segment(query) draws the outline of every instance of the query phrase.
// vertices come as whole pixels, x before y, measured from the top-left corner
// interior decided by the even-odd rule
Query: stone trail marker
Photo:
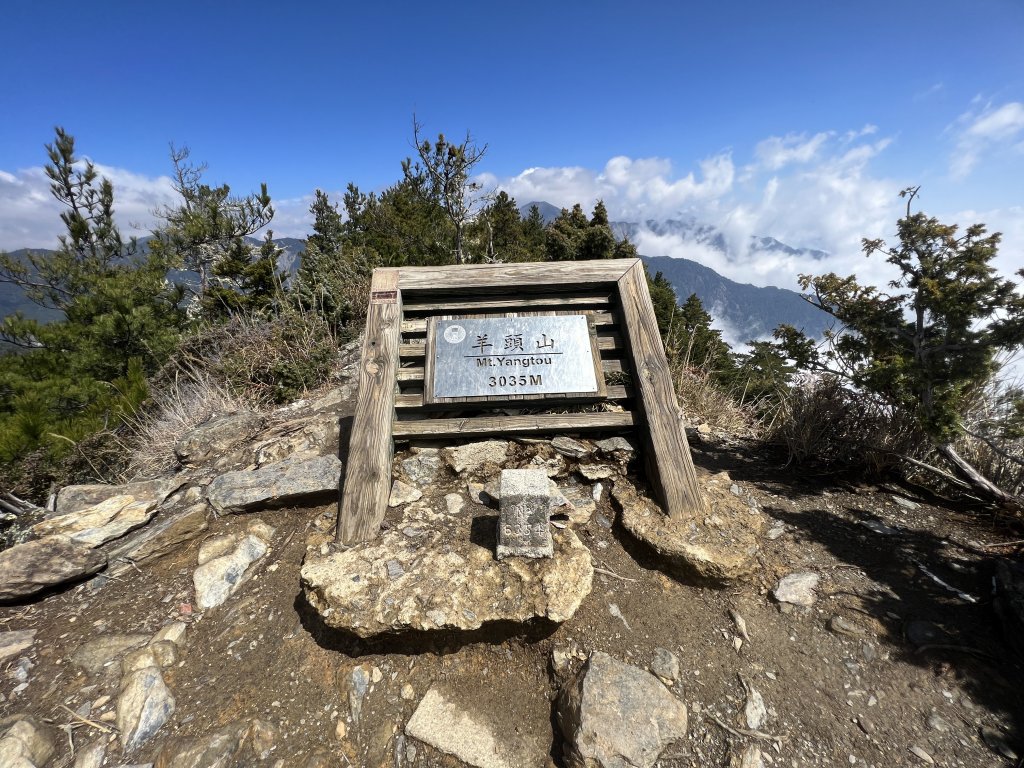
[[[647,477],[666,514],[675,518],[702,515],[704,509],[649,294],[645,270],[640,259],[610,259],[601,261],[383,268],[373,273],[359,376],[359,389],[341,504],[338,540],[347,545],[376,538],[386,510],[395,440],[474,440],[490,436],[507,437],[589,433],[618,434],[634,432],[643,438]],[[590,406],[583,410],[566,407],[582,403]]]
[[[547,475],[542,469],[507,469],[501,471],[500,484],[500,511],[498,527],[497,559],[515,556],[536,558],[543,557],[553,557],[553,543],[549,524],[550,504],[550,494]]]

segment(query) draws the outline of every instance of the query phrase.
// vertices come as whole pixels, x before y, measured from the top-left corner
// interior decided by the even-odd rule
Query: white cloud
[[[968,111],[959,117],[952,128],[956,136],[956,144],[950,165],[951,174],[956,179],[963,179],[969,175],[984,155],[1008,147],[1020,152],[1021,146],[1016,142],[1024,133],[1024,102],[1008,102],[998,107],[988,104],[980,111]]]
[[[789,134],[784,137],[771,137],[760,142],[755,148],[755,155],[758,160],[760,167],[774,172],[792,163],[807,163],[816,158],[821,148],[832,135],[830,132],[820,132],[809,138],[804,134]]]

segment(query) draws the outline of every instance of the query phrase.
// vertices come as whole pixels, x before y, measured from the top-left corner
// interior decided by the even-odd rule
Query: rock
[[[388,506],[393,508],[416,501],[422,498],[423,494],[420,490],[399,480],[394,480],[388,502]]]
[[[748,729],[755,730],[761,729],[767,717],[767,710],[762,695],[754,688],[744,681],[744,685],[746,692],[746,700],[744,710],[744,718]]]
[[[401,689],[400,695],[403,700],[410,701],[415,697],[415,691],[412,685],[408,683],[404,683]]]
[[[927,719],[927,726],[932,730],[943,733],[949,732],[951,730],[951,726],[948,721],[947,721],[938,714],[933,712],[929,716]]]
[[[867,735],[871,735],[875,732],[876,728],[873,721],[866,716],[862,715],[857,718],[857,723],[861,730]]]
[[[248,411],[219,416],[214,416],[182,437],[174,447],[174,453],[179,462],[187,466],[196,466],[227,454],[231,449],[247,440],[265,426],[265,420],[262,416]]]
[[[764,518],[730,492],[731,481],[727,473],[722,472],[712,476],[703,476],[701,484],[709,515],[695,513],[695,517],[675,519],[668,516],[651,500],[639,494],[634,486],[622,476],[613,481],[612,495],[620,509],[622,524],[630,534],[656,552],[670,569],[682,571],[708,581],[720,583],[735,581],[751,574],[757,566],[756,556],[764,526]]]
[[[829,620],[828,627],[831,631],[837,634],[853,637],[866,637],[870,635],[869,631],[861,626],[846,619],[839,615],[835,615]]]
[[[929,765],[934,765],[934,760],[930,754],[920,747],[915,745],[909,747],[909,751],[925,763]]]
[[[228,472],[214,479],[207,488],[208,500],[219,514],[245,512],[297,503],[314,504],[337,498],[342,463],[336,456],[330,455],[311,459],[304,457],[293,457],[255,470]]]
[[[620,456],[627,457],[635,452],[635,446],[628,440],[620,436],[613,437],[598,441],[595,444],[599,452],[603,455],[617,458]]]
[[[8,659],[16,656],[32,647],[36,634],[36,630],[18,630],[14,631],[4,631],[0,632],[0,665],[3,665]]]
[[[128,674],[123,682],[117,704],[116,720],[124,753],[130,753],[147,741],[170,719],[175,709],[175,701],[166,685],[158,668],[150,666]]]
[[[236,534],[225,533],[205,539],[201,544],[197,554],[197,565],[203,565],[211,560],[225,555],[231,551],[237,544],[239,540]]]
[[[899,506],[907,510],[916,510],[920,508],[919,504],[899,496],[892,494],[891,497],[894,502]]]
[[[174,643],[165,640],[161,641],[151,642],[148,646],[129,652],[122,661],[122,671],[125,675],[148,666],[154,666],[162,669],[170,667],[177,663],[179,657],[177,647]]]
[[[153,768],[226,768],[231,765],[239,750],[247,729],[246,724],[232,723],[210,735],[194,738],[172,738],[165,741],[157,755]]]
[[[92,507],[76,512],[47,519],[33,526],[31,530],[36,536],[59,535],[67,536],[74,542],[95,547],[123,536],[127,533],[146,524],[156,513],[157,500],[153,499],[145,499],[139,500],[129,495],[119,495],[110,498]]]
[[[980,735],[983,741],[990,749],[1004,757],[1015,762],[1020,759],[1017,752],[1009,743],[1004,734],[997,730],[988,726],[984,726],[980,728]]]
[[[161,628],[154,636],[151,642],[154,644],[159,642],[168,641],[180,647],[184,646],[187,633],[187,624],[180,621],[174,621]]]
[[[650,669],[663,683],[670,686],[679,678],[680,670],[680,666],[678,658],[671,652],[663,648],[655,648],[653,658]]]
[[[131,496],[137,499],[151,499],[160,504],[183,485],[181,480],[158,479],[120,485],[98,484],[72,485],[61,488],[57,495],[54,513],[46,517],[62,516],[83,511],[116,496]]]
[[[231,552],[208,561],[198,567],[192,576],[196,592],[196,604],[203,610],[221,605],[245,581],[249,567],[267,553],[268,545],[257,537],[250,534],[243,538]]]
[[[774,541],[784,535],[786,528],[784,524],[780,522],[776,522],[767,532],[766,537],[770,540]]]
[[[246,528],[247,532],[257,537],[265,543],[269,545],[272,541],[276,533],[276,529],[263,521],[257,519],[255,520],[250,520]]]
[[[610,478],[617,474],[613,467],[606,465],[598,465],[582,464],[578,466],[577,470],[586,480],[595,481]]]
[[[348,699],[351,716],[354,725],[358,725],[360,720],[363,700],[370,687],[371,679],[371,675],[365,666],[360,665],[353,669],[350,676],[350,681],[348,689]]]
[[[489,440],[443,449],[442,454],[443,458],[457,474],[476,474],[488,466],[499,467],[506,461],[509,447],[509,443],[504,441]]]
[[[124,542],[118,542],[117,546],[109,550],[109,555],[112,560],[126,558],[137,564],[154,561],[175,551],[183,544],[197,537],[208,528],[207,517],[209,506],[204,501],[181,510],[159,510],[154,518],[143,528],[125,537]]]
[[[552,448],[560,454],[572,458],[578,459],[590,455],[594,449],[590,446],[568,437],[564,436],[558,436],[552,439],[551,444]]]
[[[335,737],[339,741],[344,742],[346,738],[347,734],[347,727],[344,720],[339,719],[336,724],[334,733]]]
[[[405,734],[477,768],[518,768],[528,762],[528,756],[509,752],[506,746],[498,740],[485,723],[474,718],[473,714],[445,698],[437,688],[431,688],[423,697],[405,728]]]
[[[757,747],[752,745],[744,748],[739,752],[734,752],[730,756],[729,768],[764,768],[765,764],[763,758],[761,750]]]
[[[565,738],[564,755],[568,768],[651,768],[666,747],[685,736],[687,727],[687,708],[652,675],[615,659],[601,652],[594,652],[575,678],[561,691],[557,704],[557,721]]]
[[[450,515],[456,515],[462,512],[464,504],[464,499],[459,493],[450,493],[444,497],[446,508]]]
[[[100,739],[77,751],[75,759],[74,768],[102,768],[106,753],[106,740]]]
[[[0,765],[4,768],[42,768],[54,753],[55,749],[53,735],[51,731],[42,727],[33,719],[22,716],[0,735]]]
[[[812,572],[798,572],[782,577],[772,592],[773,597],[779,602],[805,607],[809,607],[813,605],[816,599],[815,591],[820,580],[820,576]]]
[[[596,503],[593,493],[593,489],[589,486],[569,485],[563,488],[559,489],[566,501],[568,506],[567,512],[570,522],[576,525],[585,525],[591,518],[596,510]]]
[[[373,540],[327,556],[309,558],[301,570],[301,582],[307,599],[328,625],[365,638],[393,632],[441,629],[473,630],[489,622],[506,621],[523,622],[538,617],[560,623],[571,617],[591,589],[593,570],[589,552],[570,529],[553,531],[554,557],[538,559],[512,558],[500,561],[495,559],[496,521],[493,516],[448,515],[445,511],[434,512],[425,502],[417,502],[407,507],[402,521]],[[398,579],[390,578],[395,569],[388,562],[396,561],[404,573]]]
[[[281,461],[290,457],[302,457],[309,458],[327,455],[337,455],[340,430],[338,418],[316,417],[291,421],[279,425],[269,432],[261,436],[261,440],[253,448],[253,462],[260,466]]]
[[[406,477],[415,485],[420,488],[429,487],[435,483],[439,474],[442,470],[442,462],[439,450],[435,448],[420,448],[414,449],[414,454],[402,461],[401,466]]]
[[[551,501],[547,477],[543,471],[527,469],[506,469],[501,472],[501,496],[496,553],[499,559],[510,557],[523,557],[536,558],[553,556],[553,546],[549,523]]]
[[[99,636],[87,642],[78,648],[71,658],[72,662],[90,674],[95,675],[128,652],[143,646],[151,639],[145,634],[112,634]]]
[[[91,575],[103,569],[107,563],[107,556],[89,546],[78,543],[65,536],[54,535],[16,545],[0,553],[0,601],[16,600],[32,596],[49,588]]]

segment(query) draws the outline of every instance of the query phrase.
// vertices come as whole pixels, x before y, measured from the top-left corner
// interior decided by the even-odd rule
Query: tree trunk
[[[935,446],[939,453],[952,465],[956,472],[976,490],[986,498],[1004,505],[1020,508],[1024,505],[1024,499],[1005,492],[986,478],[957,453],[949,443]]]

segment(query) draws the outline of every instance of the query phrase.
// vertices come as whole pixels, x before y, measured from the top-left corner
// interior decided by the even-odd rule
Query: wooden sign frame
[[[640,259],[616,259],[599,261],[386,268],[374,269],[359,374],[359,388],[341,505],[338,538],[345,546],[375,538],[383,520],[390,488],[395,439],[479,438],[498,435],[508,437],[569,432],[637,432],[643,436],[648,478],[667,514],[677,518],[703,511],[704,507],[649,294],[645,270]],[[594,305],[589,297],[569,295],[576,291],[605,292],[622,332],[607,337],[609,346],[619,343],[625,359],[617,367],[631,379],[631,388],[608,386],[608,393],[632,399],[632,410],[590,413],[543,413],[527,415],[488,415],[401,421],[396,415],[396,405],[407,405],[395,390],[406,375],[423,376],[423,369],[400,368],[402,356],[418,354],[402,343],[403,323],[406,304],[414,301],[419,311],[448,315],[458,312],[479,316],[502,311],[528,313],[536,306],[556,304],[571,314],[575,305]]]

